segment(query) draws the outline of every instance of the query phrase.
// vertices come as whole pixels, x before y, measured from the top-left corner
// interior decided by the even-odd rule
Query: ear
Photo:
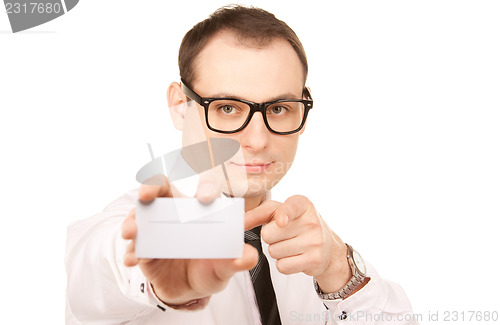
[[[303,127],[299,132],[299,135],[302,135],[306,128],[307,124],[307,119]],[[306,87],[307,91],[308,91],[308,95],[309,95],[311,99],[312,97],[311,91],[310,87]],[[304,93],[303,95],[303,99],[308,99],[310,98],[307,98],[306,94]]]
[[[183,129],[184,120],[186,111],[187,103],[187,98],[182,91],[180,83],[174,82],[169,85],[167,92],[167,99],[171,118],[175,128],[179,130]]]
[[[302,94],[304,100],[305,99],[312,99],[312,95],[311,88],[309,87],[304,87],[303,96]],[[311,98],[308,98],[309,97]]]

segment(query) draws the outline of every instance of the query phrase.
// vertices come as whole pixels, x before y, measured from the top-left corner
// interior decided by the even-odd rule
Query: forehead
[[[198,55],[194,62],[195,76],[193,87],[202,96],[207,97],[222,93],[237,96],[249,100],[260,102],[273,98],[277,95],[291,93],[300,98],[304,84],[304,74],[302,65],[296,52],[286,40],[280,39],[272,40],[267,46],[259,46],[240,42],[233,33],[225,31],[217,34],[212,38]]]

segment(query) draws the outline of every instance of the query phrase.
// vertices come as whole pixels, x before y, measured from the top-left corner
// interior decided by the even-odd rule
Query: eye
[[[279,115],[285,113],[287,110],[287,108],[283,106],[274,106],[270,108],[270,113],[275,115]]]
[[[228,114],[235,113],[236,109],[234,106],[226,105],[219,107],[218,110],[223,112],[224,114]]]

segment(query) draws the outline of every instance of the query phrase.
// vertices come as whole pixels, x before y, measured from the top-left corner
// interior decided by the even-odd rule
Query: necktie
[[[265,256],[262,251],[261,240],[260,238],[261,226],[257,227],[245,232],[245,242],[251,245],[257,249],[259,253],[259,256],[257,264],[254,268],[249,271],[253,284],[261,318],[262,325],[281,325],[281,322],[278,310],[274,289],[271,281],[270,274],[269,265]]]

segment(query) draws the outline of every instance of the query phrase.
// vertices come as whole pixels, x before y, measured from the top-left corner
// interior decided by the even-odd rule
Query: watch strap
[[[343,288],[336,292],[332,293],[324,293],[319,286],[315,278],[313,278],[314,287],[319,297],[324,300],[329,300],[344,299],[348,297],[358,286],[364,282],[364,277],[363,279],[353,276],[349,281]]]
[[[321,299],[328,300],[344,299],[348,297],[357,287],[363,283],[365,279],[365,275],[360,272],[356,267],[352,256],[353,249],[350,245],[346,244],[347,248],[347,258],[353,275],[346,285],[338,291],[333,293],[324,293],[319,286],[315,278],[313,278],[314,287],[318,295]]]

